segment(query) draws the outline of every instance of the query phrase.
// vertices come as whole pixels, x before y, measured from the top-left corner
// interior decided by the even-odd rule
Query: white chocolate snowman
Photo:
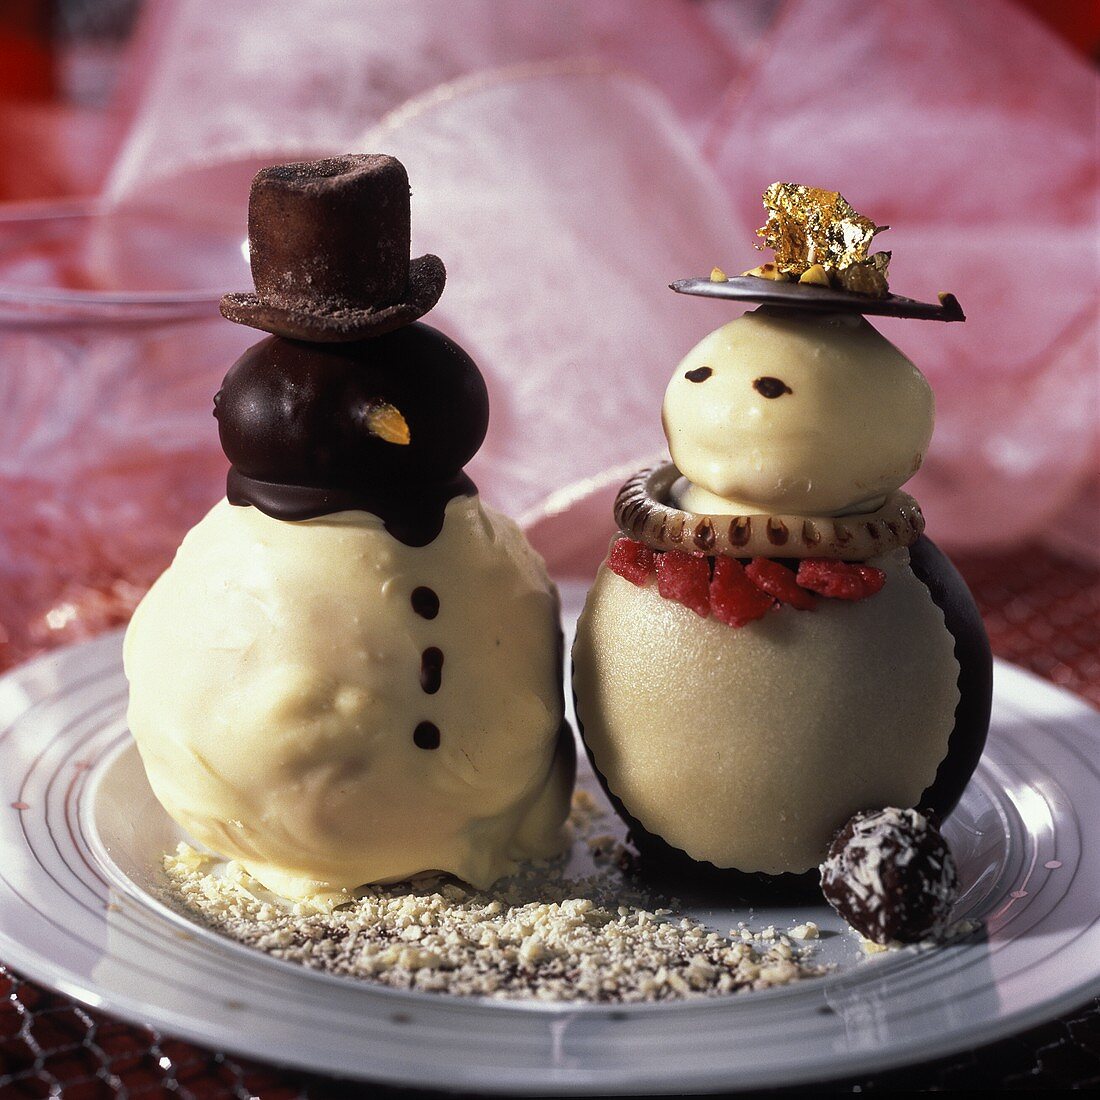
[[[981,623],[958,575],[912,522],[920,510],[899,488],[919,468],[933,429],[931,388],[915,366],[860,316],[762,308],[706,335],[676,368],[665,395],[662,419],[675,467],[638,475],[625,485],[615,508],[631,556],[625,568],[613,552],[600,569],[579,622],[573,654],[573,682],[579,724],[592,762],[644,856],[682,869],[701,866],[769,875],[800,874],[816,869],[834,832],[855,812],[870,807],[928,805],[949,813],[977,760],[988,720],[988,684],[965,688],[955,634],[980,635],[965,663],[981,671]],[[882,589],[864,599],[780,599],[752,621],[730,625],[719,615],[718,573],[733,570],[749,585],[742,567],[750,558],[795,582],[797,559],[841,558],[825,567],[854,571],[853,559],[876,571]],[[677,555],[684,576],[697,576],[696,603],[679,597],[661,570]]]

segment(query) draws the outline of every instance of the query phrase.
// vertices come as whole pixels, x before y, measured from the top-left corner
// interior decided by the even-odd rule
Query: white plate
[[[831,976],[789,987],[710,1000],[641,1006],[553,1005],[480,1001],[400,991],[312,972],[265,956],[188,923],[155,899],[160,854],[181,836],[153,799],[126,731],[119,634],[44,657],[0,679],[0,958],[34,979],[118,1016],[214,1047],[314,1071],[417,1086],[505,1092],[661,1092],[780,1085],[880,1070],[981,1044],[1071,1010],[1100,989],[1100,716],[1075,697],[1006,664],[997,666],[993,727],[985,757],[947,831],[961,868],[965,892],[958,914],[983,919],[986,931],[939,949],[907,949],[867,959],[830,911],[807,904],[751,910],[692,909],[723,932],[739,920],[782,928],[812,918],[825,929],[820,955],[839,967]]]

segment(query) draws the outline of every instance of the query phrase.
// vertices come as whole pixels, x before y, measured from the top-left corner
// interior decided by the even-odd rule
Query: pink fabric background
[[[243,289],[248,279],[239,252],[250,176],[263,163],[356,150],[390,152],[404,159],[412,179],[414,248],[444,257],[449,287],[429,319],[468,347],[488,377],[494,411],[488,439],[471,470],[489,502],[522,518],[557,572],[590,573],[610,533],[609,497],[625,472],[663,450],[658,417],[663,387],[681,355],[736,310],[671,294],[672,278],[753,266],[760,191],[776,178],[838,188],[867,215],[894,226],[881,242],[893,251],[892,286],[917,298],[953,289],[969,315],[965,325],[883,321],[880,328],[922,367],[938,393],[938,428],[925,468],[912,483],[936,539],[950,547],[999,546],[1038,536],[1092,555],[1100,544],[1097,454],[1096,74],[1012,3],[941,0],[747,0],[463,0],[311,1],[175,0],[147,6],[114,116],[120,137],[78,146],[82,157],[98,155],[105,216],[84,242],[81,263],[58,270],[48,254],[32,254],[0,274],[0,282],[76,282],[100,291],[184,287]],[[209,396],[250,334],[213,320],[196,336],[165,333],[74,358],[33,346],[34,376],[0,365],[14,427],[0,447],[0,486],[10,502],[0,519],[0,631],[21,654],[44,632],[95,619],[96,592],[123,610],[223,486]],[[173,229],[171,243],[133,223],[139,213]],[[42,626],[60,599],[76,609],[62,627]]]

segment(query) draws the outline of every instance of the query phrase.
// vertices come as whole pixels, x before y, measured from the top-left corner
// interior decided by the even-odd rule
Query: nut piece
[[[776,281],[788,281],[787,275],[782,272],[774,262],[767,262],[757,267],[742,273],[743,276],[751,276]]]
[[[409,427],[404,417],[397,408],[387,402],[380,402],[369,407],[366,412],[366,425],[369,432],[386,442],[402,446],[410,444],[411,437]]]
[[[891,252],[878,252],[867,258],[852,264],[838,272],[838,279],[842,287],[851,292],[878,298],[884,297],[889,293],[888,280],[888,270]]]
[[[798,925],[790,930],[789,934],[791,938],[800,941],[819,939],[819,927],[814,921],[807,921],[806,923]]]
[[[713,267],[709,277],[711,282],[721,283],[728,282],[728,275],[720,268],[716,266]]]
[[[828,274],[823,265],[817,263],[810,266],[799,278],[799,283],[816,285],[829,286],[830,282]]]

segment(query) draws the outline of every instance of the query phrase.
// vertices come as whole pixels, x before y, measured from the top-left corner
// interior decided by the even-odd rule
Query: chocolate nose
[[[411,443],[411,434],[407,421],[397,408],[385,401],[378,401],[365,405],[363,420],[369,433],[388,443],[405,446]]]

